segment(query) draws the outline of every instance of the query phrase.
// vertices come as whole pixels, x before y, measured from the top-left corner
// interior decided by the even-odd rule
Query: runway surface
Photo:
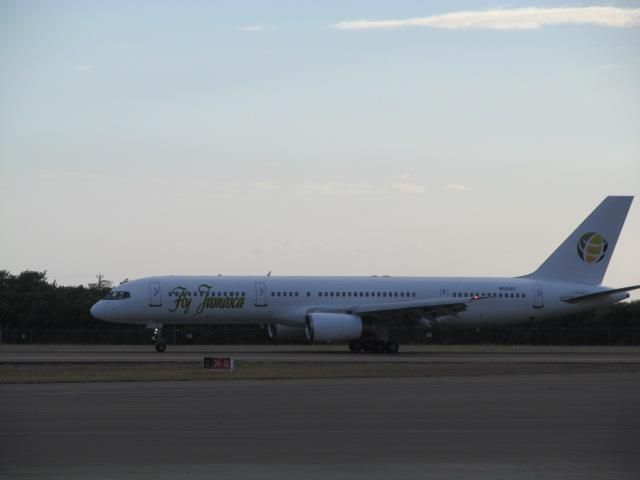
[[[0,385],[0,477],[5,478],[324,478],[519,478],[608,479],[635,478],[640,467],[640,374],[618,374],[518,375],[400,379],[367,379],[271,381]]]
[[[441,362],[460,363],[626,363],[636,364],[640,362],[640,349],[636,348],[555,348],[519,348],[481,351],[476,348],[470,348],[466,351],[449,351],[436,348],[409,346],[396,355],[380,354],[350,353],[345,346],[244,346],[240,347],[218,346],[169,347],[167,351],[161,354],[154,351],[152,346],[125,347],[109,346],[44,346],[38,347],[13,345],[0,348],[0,363],[55,362],[77,362],[81,363],[94,362],[201,362],[204,356],[231,356],[238,360],[269,362],[351,362],[418,363],[422,362],[437,363]]]

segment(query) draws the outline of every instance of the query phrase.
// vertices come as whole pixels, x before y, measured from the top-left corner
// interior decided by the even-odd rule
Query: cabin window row
[[[318,297],[384,297],[407,298],[416,297],[416,292],[367,292],[350,292],[352,291],[346,292],[318,292]]]
[[[492,292],[487,293],[483,292],[480,293],[476,292],[454,292],[452,297],[481,297],[504,298],[525,298],[525,293],[498,293]]]
[[[193,296],[195,297],[200,296],[205,296],[230,297],[245,297],[245,292],[230,292],[226,291],[224,292],[220,291],[216,292],[198,292],[194,291],[193,293],[189,291],[177,293],[169,291],[167,296],[178,296],[182,294],[185,294],[190,297]]]
[[[347,292],[344,291],[340,292],[331,291],[331,292],[326,291],[317,293],[319,297],[342,297],[346,298],[361,297],[382,297],[386,298],[390,297],[401,298],[409,298],[416,297],[416,292],[355,292],[351,291]],[[281,292],[271,291],[271,297],[298,297],[300,292]],[[311,297],[311,292],[306,292],[307,297]]]

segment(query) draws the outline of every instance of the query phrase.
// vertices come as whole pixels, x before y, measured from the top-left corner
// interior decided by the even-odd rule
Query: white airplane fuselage
[[[446,317],[447,324],[475,326],[520,323],[587,311],[625,299],[629,293],[618,293],[575,304],[564,302],[563,298],[605,291],[608,287],[562,282],[539,281],[523,278],[414,277],[321,277],[287,276],[279,277],[237,276],[160,276],[139,279],[122,284],[117,290],[129,293],[128,298],[99,301],[90,312],[96,317],[118,322],[148,324],[268,324],[273,323],[303,327],[308,311],[348,311],[350,307],[407,302],[438,298],[445,300],[469,302],[466,310]]]

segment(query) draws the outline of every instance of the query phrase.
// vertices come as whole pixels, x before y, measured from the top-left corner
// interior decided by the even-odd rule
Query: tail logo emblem
[[[580,258],[586,263],[591,264],[600,262],[604,257],[608,247],[608,243],[604,237],[600,234],[595,232],[588,232],[580,237],[577,247],[577,251]]]

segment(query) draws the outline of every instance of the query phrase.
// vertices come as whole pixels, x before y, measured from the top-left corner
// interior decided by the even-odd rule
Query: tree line
[[[3,331],[52,330],[89,330],[140,329],[144,327],[99,321],[90,316],[90,307],[112,288],[113,284],[101,275],[97,274],[97,282],[76,286],[61,286],[47,280],[47,271],[26,270],[15,276],[7,270],[0,270],[0,327]],[[553,319],[539,323],[514,327],[495,327],[478,332],[475,328],[443,329],[435,341],[471,343],[477,342],[490,343],[557,343],[563,340],[553,337],[545,336],[544,332],[575,332],[580,343],[617,343],[640,344],[640,301],[623,302],[588,313]],[[230,343],[262,341],[256,327],[241,326],[233,327],[217,325],[194,326],[182,325],[179,328],[185,338],[213,338],[216,331],[224,332]],[[401,330],[395,333],[405,342],[424,341],[425,332]]]

